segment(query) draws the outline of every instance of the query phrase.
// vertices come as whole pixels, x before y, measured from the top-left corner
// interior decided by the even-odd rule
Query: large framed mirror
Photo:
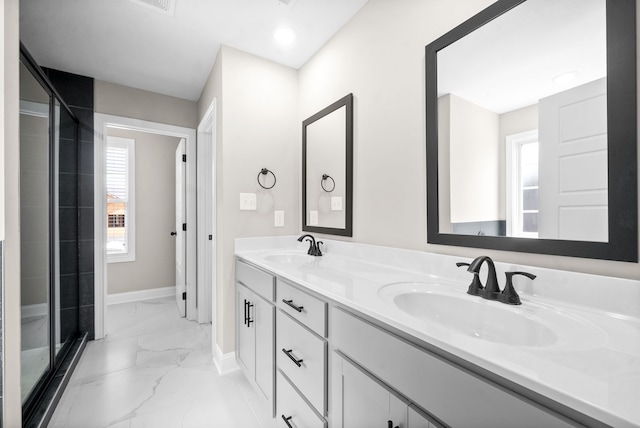
[[[303,121],[302,152],[302,205],[303,231],[345,236],[352,236],[353,178],[353,95],[349,94]]]
[[[638,262],[636,51],[635,0],[500,0],[425,47],[428,243],[624,261]]]

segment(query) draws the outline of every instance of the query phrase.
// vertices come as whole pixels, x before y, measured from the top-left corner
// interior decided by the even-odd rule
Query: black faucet
[[[498,300],[500,294],[500,290],[497,279],[494,262],[489,256],[479,256],[472,261],[467,270],[475,275],[479,274],[482,264],[486,262],[489,270],[485,287],[478,291],[478,295],[489,300]]]
[[[317,243],[315,239],[312,235],[306,234],[301,236],[297,239],[300,242],[302,242],[304,238],[308,238],[306,240],[310,243],[309,248],[307,253],[308,255],[317,256],[322,256],[322,253],[319,245],[324,243],[321,241],[317,241]]]
[[[490,257],[486,256],[480,256],[473,260],[470,264],[462,262],[456,263],[457,267],[464,266],[468,266],[468,271],[475,275],[467,291],[468,294],[477,295],[489,300],[497,300],[505,304],[520,305],[521,301],[513,286],[512,279],[513,275],[523,275],[533,280],[537,277],[531,273],[517,271],[515,272],[506,272],[506,283],[504,288],[501,292],[498,283],[494,263]],[[485,261],[488,266],[487,284],[483,287],[479,279],[479,274],[481,267]]]

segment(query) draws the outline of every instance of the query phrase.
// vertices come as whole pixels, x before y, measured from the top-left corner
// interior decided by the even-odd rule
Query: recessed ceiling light
[[[282,27],[277,29],[274,33],[274,38],[279,44],[284,45],[288,45],[292,44],[295,39],[296,35],[294,31],[286,27]]]
[[[578,71],[568,71],[570,72],[565,72],[560,74],[556,76],[552,79],[553,83],[557,85],[564,85],[569,83],[574,80],[578,77],[579,73]]]

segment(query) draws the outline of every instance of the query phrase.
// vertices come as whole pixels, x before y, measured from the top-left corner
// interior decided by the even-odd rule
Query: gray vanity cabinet
[[[342,357],[337,365],[340,371],[340,388],[342,392],[342,399],[340,404],[342,416],[342,426],[352,428],[385,427],[389,426],[403,428],[407,428],[407,418],[408,404],[379,382],[365,373]]]
[[[274,333],[275,307],[273,302],[274,290],[274,276],[237,260],[236,269],[236,360],[246,376],[260,397],[266,401],[270,414],[274,415],[275,407],[274,398],[275,380],[274,361]]]

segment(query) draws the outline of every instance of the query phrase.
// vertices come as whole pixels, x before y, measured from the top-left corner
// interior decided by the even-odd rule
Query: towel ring
[[[260,172],[258,173],[257,178],[258,183],[262,188],[266,189],[270,189],[274,187],[276,183],[276,177],[274,173],[266,168],[262,168]],[[269,173],[273,176],[274,182],[270,187],[267,187],[263,185],[260,181],[260,176],[269,174]]]
[[[335,182],[333,178],[327,174],[324,174],[322,175],[321,186],[325,192],[332,192],[335,188]],[[332,186],[330,190],[326,189],[324,184],[327,179],[330,179],[332,183]]]

